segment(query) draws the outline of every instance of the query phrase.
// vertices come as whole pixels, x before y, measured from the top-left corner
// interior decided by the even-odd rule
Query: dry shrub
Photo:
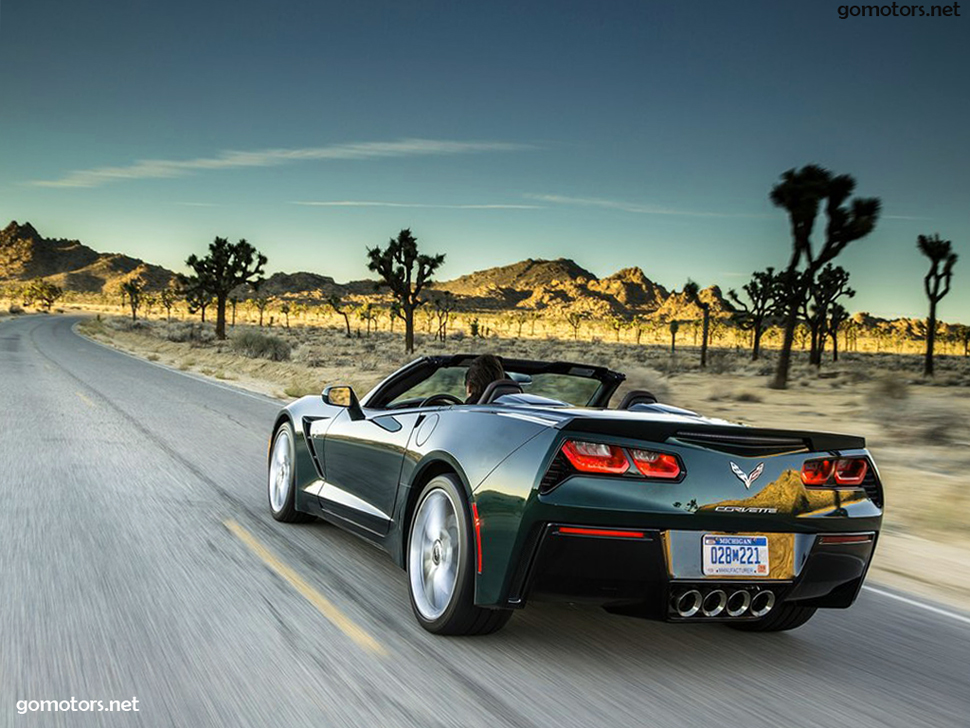
[[[11,303],[8,308],[8,313],[12,315],[19,315],[24,313],[24,309],[19,305],[15,303]]]
[[[737,367],[737,363],[733,354],[725,351],[714,351],[709,353],[707,365],[707,370],[713,374],[729,374],[734,372]]]
[[[279,337],[254,331],[244,331],[235,335],[232,340],[233,349],[239,353],[251,358],[260,358],[272,361],[288,361],[291,356],[291,345],[286,341]]]
[[[885,372],[877,377],[870,391],[870,397],[873,401],[872,404],[877,406],[888,401],[901,401],[907,399],[909,395],[908,384],[906,380],[896,372]]]

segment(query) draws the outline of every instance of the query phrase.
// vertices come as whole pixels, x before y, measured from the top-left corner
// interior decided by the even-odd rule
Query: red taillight
[[[804,462],[801,474],[801,478],[804,485],[809,486],[823,486],[828,482],[834,468],[835,461],[832,459],[817,459]]]
[[[862,484],[868,471],[868,461],[864,458],[827,458],[805,461],[800,475],[805,486],[827,486],[834,477],[834,485],[843,486],[858,486]]]
[[[480,575],[482,572],[482,557],[481,534],[481,521],[478,514],[477,505],[478,504],[472,503],[473,526],[474,526],[477,550],[477,571]]]
[[[675,455],[637,449],[632,449],[630,453],[634,463],[641,474],[647,477],[665,479],[677,479],[681,473],[680,463]]]
[[[841,459],[836,463],[835,470],[835,480],[837,484],[842,485],[856,486],[861,485],[864,480],[868,470],[868,463],[866,459],[862,458],[851,458],[847,459]]]
[[[645,537],[644,533],[640,531],[636,531],[612,529],[603,529],[562,526],[558,528],[558,533],[568,535],[592,536],[596,537],[617,538],[630,538],[641,539]]]
[[[629,463],[622,449],[613,445],[574,440],[567,440],[562,447],[562,451],[573,466],[581,472],[607,474],[623,474],[629,469]]]

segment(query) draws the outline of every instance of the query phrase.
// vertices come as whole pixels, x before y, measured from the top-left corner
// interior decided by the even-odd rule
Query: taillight
[[[606,474],[623,474],[629,469],[629,463],[626,456],[621,448],[613,445],[574,440],[567,440],[562,447],[562,451],[573,466],[580,472]]]
[[[845,486],[858,486],[862,484],[868,471],[868,461],[864,458],[827,458],[806,461],[803,465],[801,473],[801,478],[804,485],[817,487],[829,485],[834,478],[834,485]]]
[[[678,459],[674,455],[639,449],[631,449],[630,453],[634,464],[641,474],[647,477],[665,479],[676,479],[681,475],[681,469]]]
[[[801,478],[804,485],[811,486],[819,486],[824,485],[828,482],[833,470],[835,461],[831,459],[819,459],[804,462],[801,473]]]
[[[835,470],[835,482],[840,485],[857,486],[862,484],[868,471],[868,463],[866,459],[862,458],[852,458],[848,459],[841,459],[836,463]]]

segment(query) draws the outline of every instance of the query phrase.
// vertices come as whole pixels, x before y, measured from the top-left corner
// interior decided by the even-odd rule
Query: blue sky
[[[429,252],[446,252],[444,278],[529,257],[570,257],[600,276],[634,264],[667,287],[680,287],[688,275],[704,285],[739,287],[753,269],[786,262],[790,241],[785,215],[767,202],[769,189],[783,170],[813,162],[856,176],[860,195],[882,197],[885,215],[874,235],[854,244],[841,259],[859,293],[850,308],[886,315],[924,315],[923,260],[914,248],[917,234],[939,232],[961,252],[952,293],[940,306],[943,318],[970,320],[970,84],[966,8],[959,18],[839,18],[837,2],[765,2],[513,3],[141,2],[68,3],[36,0],[3,4],[0,23],[0,219],[30,220],[45,236],[78,238],[99,250],[124,252],[175,268],[217,235],[247,239],[270,256],[269,270],[310,270],[345,280],[367,276],[364,250],[409,225]]]

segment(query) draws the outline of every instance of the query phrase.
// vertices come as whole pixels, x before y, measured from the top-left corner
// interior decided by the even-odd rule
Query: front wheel
[[[313,520],[311,515],[298,511],[295,506],[295,448],[294,431],[289,422],[285,422],[277,430],[274,436],[268,466],[268,498],[272,515],[275,520],[288,523],[301,523]]]
[[[472,524],[461,485],[456,476],[445,473],[432,479],[421,492],[411,520],[408,545],[408,579],[410,600],[417,620],[429,632],[444,635],[475,635],[491,633],[501,628],[511,616],[511,610],[485,609],[474,605],[474,562],[475,550],[472,537]]]

